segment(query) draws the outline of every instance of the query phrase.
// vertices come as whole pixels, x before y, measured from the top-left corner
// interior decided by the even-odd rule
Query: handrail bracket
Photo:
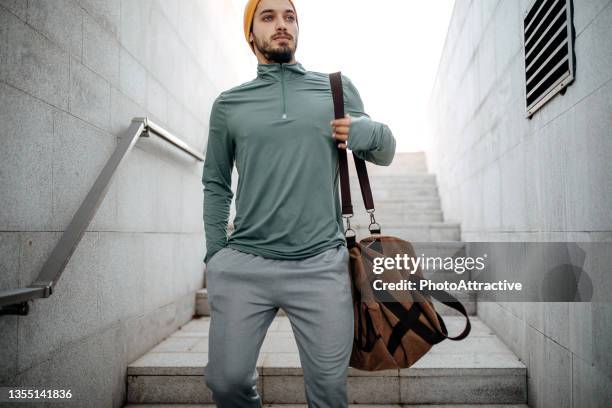
[[[13,304],[4,306],[0,306],[0,315],[19,315],[24,316],[28,314],[29,310],[29,305],[28,301],[24,301],[17,303]]]

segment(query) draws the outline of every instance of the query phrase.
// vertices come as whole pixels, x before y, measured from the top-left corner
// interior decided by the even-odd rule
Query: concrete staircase
[[[350,368],[348,382],[349,402],[356,407],[398,407],[402,406],[445,407],[526,407],[527,390],[526,367],[476,315],[476,294],[458,296],[471,315],[472,331],[468,338],[459,342],[445,341],[437,345],[411,368],[371,373]],[[428,174],[424,153],[397,153],[392,167],[368,166],[376,210],[376,219],[381,225],[383,234],[399,236],[412,242],[417,253],[429,256],[456,256],[465,254],[465,246],[460,241],[460,224],[443,218],[434,175]],[[152,404],[168,404],[155,406],[178,407],[181,403],[190,406],[213,407],[212,397],[204,382],[207,361],[209,316],[206,289],[201,289],[196,296],[196,317],[128,367],[128,407],[148,406]],[[266,336],[257,364],[260,375],[258,389],[266,407],[306,407],[302,371],[297,348],[288,318],[281,309]],[[363,206],[352,160],[350,166],[352,195],[356,213],[351,222],[359,237],[367,235],[368,216]],[[450,333],[459,333],[465,321],[452,310],[436,302],[436,309],[443,315]],[[457,280],[458,276],[453,272],[437,270],[424,270],[425,276],[433,280]]]
[[[468,339],[455,343],[446,341],[437,345],[411,368],[368,373],[350,368],[348,382],[349,401],[353,404],[454,404],[524,404],[526,400],[526,378],[525,367],[513,354],[477,317],[472,319],[472,331]],[[211,395],[204,382],[205,368],[207,361],[209,317],[193,320],[128,367],[128,403],[143,404],[163,403],[170,404],[212,404]],[[264,402],[268,404],[305,404],[302,369],[297,348],[288,317],[278,315],[273,322],[263,343],[257,366],[260,374],[258,388]],[[449,330],[456,333],[462,328],[463,320],[459,317],[446,317]]]

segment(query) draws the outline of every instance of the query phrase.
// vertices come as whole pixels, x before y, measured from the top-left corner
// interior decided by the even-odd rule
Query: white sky
[[[296,58],[307,70],[326,72],[340,71],[351,79],[361,94],[365,110],[372,119],[387,124],[397,139],[397,151],[416,151],[426,149],[428,136],[427,107],[452,11],[455,0],[294,0],[300,28]],[[245,82],[256,76],[256,59],[245,42],[243,51],[250,56],[252,64],[238,73]],[[231,0],[241,23],[246,0]]]

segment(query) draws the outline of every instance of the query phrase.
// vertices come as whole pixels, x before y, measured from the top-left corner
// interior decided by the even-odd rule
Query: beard
[[[288,45],[282,45],[278,47],[274,48],[271,45],[271,43],[264,40],[261,40],[254,36],[254,45],[263,56],[268,60],[277,63],[286,63],[290,62],[293,58],[295,51]],[[295,45],[297,49],[297,40],[295,40]]]

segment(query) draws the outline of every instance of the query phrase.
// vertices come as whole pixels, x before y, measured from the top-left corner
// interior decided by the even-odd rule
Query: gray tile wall
[[[612,0],[573,0],[577,63],[576,78],[564,96],[556,96],[529,120],[525,118],[522,18],[531,0],[457,0],[455,6],[430,103],[433,144],[427,155],[430,172],[436,172],[445,218],[462,222],[462,240],[470,241],[612,241],[612,182],[612,132]],[[612,337],[612,309],[609,303],[503,303],[479,302],[478,315],[498,333],[528,367],[528,394],[530,407],[606,407],[612,404],[612,354],[609,344]]]
[[[214,98],[223,90],[240,83],[237,68],[253,60],[241,34],[241,14],[233,8],[231,1],[101,0],[0,0],[0,261],[0,289],[25,287],[34,279],[133,117],[148,116],[200,151],[205,149],[210,111]],[[28,317],[0,316],[0,384],[4,386],[40,386],[72,389],[79,406],[123,406],[126,382],[125,367],[193,316],[196,290],[203,286],[204,241],[202,215],[201,164],[156,138],[139,140],[112,183],[105,198],[50,298],[33,301]]]

